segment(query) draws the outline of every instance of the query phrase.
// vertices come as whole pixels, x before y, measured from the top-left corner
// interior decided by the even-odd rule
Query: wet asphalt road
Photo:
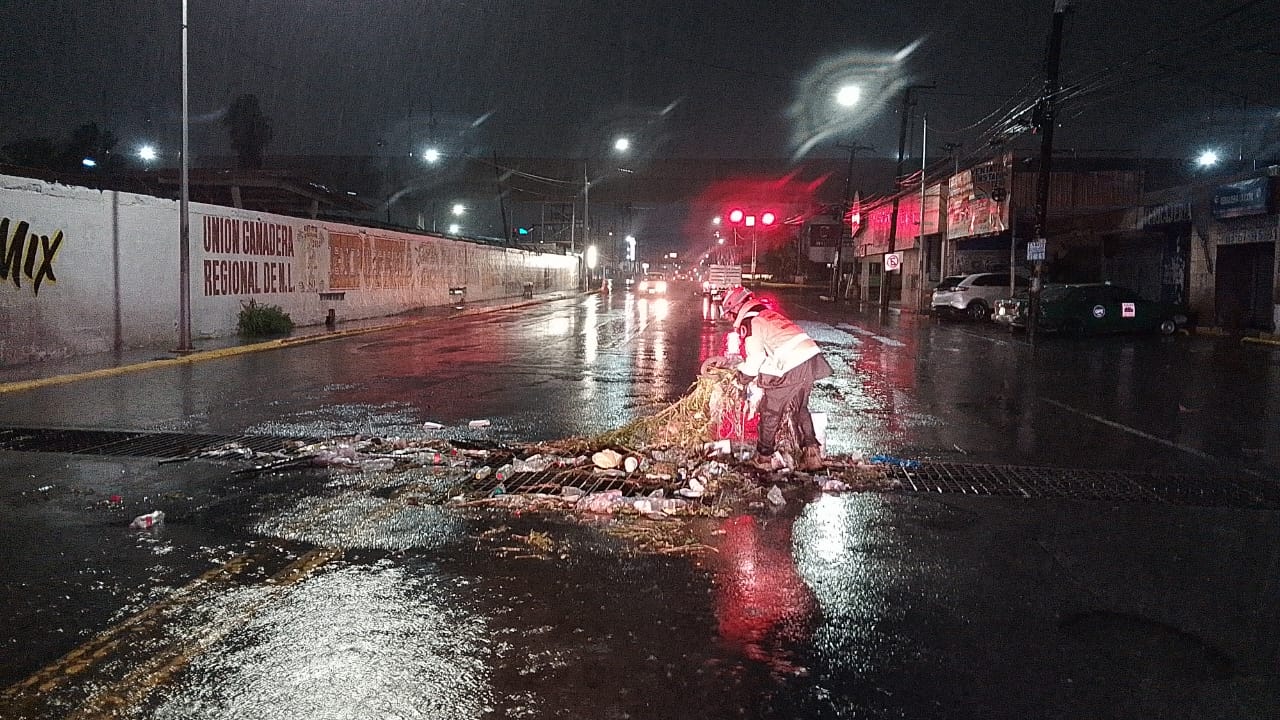
[[[1010,498],[860,494],[814,498],[799,488],[781,513],[695,522],[695,531],[718,551],[699,558],[633,555],[622,541],[574,522],[442,509],[403,490],[446,486],[449,477],[311,470],[244,478],[215,463],[156,464],[154,460],[1,452],[5,628],[0,717],[325,718],[356,717],[842,717],[1274,717],[1279,709],[1280,524],[1266,511]],[[451,425],[445,436],[529,440],[598,433],[675,399],[689,386],[703,357],[719,353],[724,326],[706,322],[696,299],[589,297],[186,366],[0,396],[4,424],[250,433],[414,435],[426,419]],[[1277,476],[1277,356],[1268,350],[1207,338],[1106,338],[1044,342],[1035,350],[993,327],[902,317],[885,323],[805,297],[783,297],[782,304],[820,339],[838,375],[815,392],[814,409],[829,412],[828,451],[974,462]],[[128,518],[159,506],[170,515],[160,532],[128,531]],[[545,532],[555,545],[548,555],[512,552],[531,531]],[[485,431],[456,427],[475,417],[493,420]]]

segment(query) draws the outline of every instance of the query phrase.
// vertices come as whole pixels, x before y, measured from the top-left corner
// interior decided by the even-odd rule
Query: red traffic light
[[[728,213],[728,218],[731,223],[738,223],[742,222],[744,215],[743,210],[734,208]]]
[[[776,220],[776,215],[772,212],[764,212],[760,218],[761,224],[765,226],[770,226],[774,224]]]

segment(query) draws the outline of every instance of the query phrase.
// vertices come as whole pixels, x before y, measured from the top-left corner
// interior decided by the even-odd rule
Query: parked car
[[[1041,292],[1040,314],[1037,328],[1044,331],[1081,334],[1088,333],[1149,332],[1155,331],[1168,335],[1187,325],[1191,319],[1184,307],[1145,300],[1129,288],[1103,283],[1087,284],[1048,285]],[[1025,329],[1029,321],[1030,299],[1025,294],[998,302],[994,320],[1015,329]]]
[[[944,316],[962,314],[972,320],[989,320],[998,300],[1011,296],[1009,272],[1003,273],[979,273],[944,277],[932,293],[932,308],[935,315]],[[1028,279],[1018,274],[1015,278],[1015,289],[1025,289],[1030,285]]]
[[[639,283],[637,287],[638,292],[646,294],[666,294],[668,285],[666,278],[662,273],[655,272],[645,273],[643,278]]]

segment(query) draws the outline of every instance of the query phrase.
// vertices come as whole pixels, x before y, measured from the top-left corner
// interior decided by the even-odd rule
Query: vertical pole
[[[909,120],[913,112],[912,91],[916,89],[928,89],[936,86],[932,84],[927,85],[911,85],[906,88],[904,94],[895,174],[889,233],[887,255],[896,252],[896,241],[898,212],[902,195],[896,184],[903,174]],[[882,320],[888,315],[890,275],[882,266],[880,293],[880,314]]]
[[[927,164],[927,112],[922,117],[922,138],[921,159],[919,229],[917,244],[917,249],[920,256],[919,269],[918,306],[920,310],[927,310],[928,298],[926,297],[927,257],[924,234],[925,220],[926,184],[925,179]]]
[[[912,87],[908,87],[905,92],[903,100],[894,184],[887,252],[886,257],[896,251],[897,220],[901,195],[897,184],[903,172],[909,117],[912,108],[911,95]],[[880,296],[880,315],[882,320],[887,317],[889,302],[889,289],[891,285],[891,276],[882,262],[881,273]]]
[[[589,197],[588,160],[584,158],[584,218],[583,222],[584,232],[583,231],[584,248],[591,245],[589,229]]]
[[[510,244],[512,240],[508,220],[501,180],[501,172],[498,165],[498,159],[495,149],[492,154],[495,177],[497,188],[504,238],[506,243]]]
[[[176,352],[184,354],[191,353],[190,245],[189,190],[189,97],[188,74],[188,9],[187,0],[183,0],[181,28],[182,62],[181,84],[182,118],[180,184],[180,214],[179,337]]]
[[[1037,181],[1037,202],[1034,240],[1038,241],[1046,239],[1054,128],[1055,124],[1054,107],[1059,89],[1059,72],[1064,16],[1068,6],[1068,0],[1054,0],[1054,11],[1050,38],[1047,51],[1046,84],[1040,107],[1040,123],[1042,135],[1039,174]],[[1043,280],[1043,260],[1037,259],[1034,263],[1033,276],[1030,292],[1030,315],[1028,327],[1029,341],[1034,345],[1039,315]]]
[[[859,144],[855,141],[849,148],[849,158],[844,189],[839,210],[839,225],[836,239],[837,243],[831,290],[833,301],[840,302],[841,290],[843,267],[843,255],[845,218],[851,207],[851,186],[855,155],[860,148]]]

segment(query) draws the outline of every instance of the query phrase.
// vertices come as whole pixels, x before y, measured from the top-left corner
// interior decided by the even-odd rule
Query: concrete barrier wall
[[[576,287],[577,259],[465,242],[439,237],[288,217],[194,203],[190,205],[191,336],[197,339],[234,335],[239,311],[248,300],[281,307],[299,325],[323,324],[331,308],[339,320],[379,317],[454,301],[449,289],[465,287],[469,302],[521,295],[523,284],[532,283],[536,292],[569,291]],[[171,348],[177,344],[180,262],[179,203],[143,195],[56,185],[32,179],[0,175],[0,346],[0,366],[128,348]]]

